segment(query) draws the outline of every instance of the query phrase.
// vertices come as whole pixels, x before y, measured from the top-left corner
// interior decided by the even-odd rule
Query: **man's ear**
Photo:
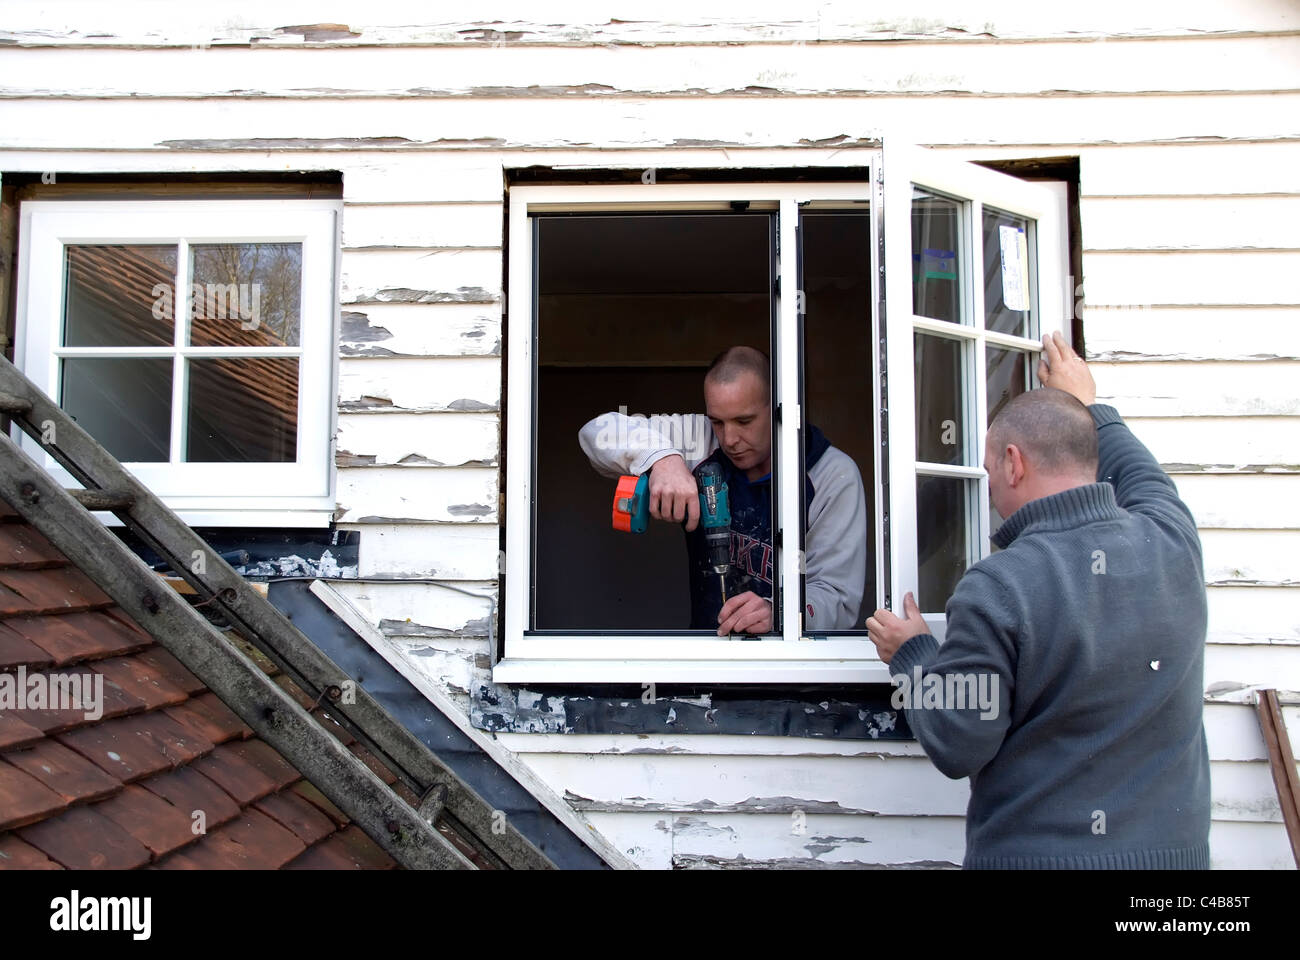
[[[1026,472],[1026,466],[1021,449],[1016,444],[1008,444],[1006,452],[1006,462],[1009,467],[1007,479],[1010,486],[1014,487],[1018,485],[1024,480]]]

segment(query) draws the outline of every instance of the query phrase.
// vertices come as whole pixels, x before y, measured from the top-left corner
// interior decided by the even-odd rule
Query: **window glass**
[[[921,475],[917,479],[917,524],[918,574],[917,601],[921,609],[927,611],[941,611],[967,567],[969,552],[967,531],[970,515],[969,505],[977,490],[978,481]]]
[[[112,456],[123,462],[167,461],[170,454],[173,360],[169,358],[110,358],[68,357],[61,360],[61,405],[74,420],[104,446]]]
[[[914,188],[912,203],[913,312],[917,315],[955,323],[962,322],[960,300],[961,269],[959,265],[961,206],[959,202]]]
[[[206,358],[189,360],[186,460],[190,462],[293,462],[296,457],[299,363],[297,358]]]
[[[1029,220],[984,206],[983,211],[984,309],[986,329],[1019,336],[1028,336],[1028,323],[1031,306],[1031,267],[1028,240]]]
[[[865,632],[864,621],[878,606],[876,594],[874,499],[871,489],[874,475],[876,401],[871,270],[871,214],[860,207],[851,211],[814,210],[802,212],[800,220],[804,346],[804,405],[807,425],[819,428],[826,440],[854,460],[864,485],[866,511],[861,529],[844,529],[843,536],[858,539],[867,558],[861,604],[852,629]]]
[[[987,423],[991,424],[1006,403],[1027,389],[1030,357],[1026,352],[995,347],[990,344],[986,348]]]
[[[63,345],[68,347],[125,346],[171,346],[174,340],[174,315],[172,309],[172,291],[175,281],[177,261],[177,245],[70,245],[65,248],[66,279],[63,332]]]
[[[196,244],[190,247],[193,300],[191,304],[190,343],[197,346],[296,346],[299,342],[302,248],[301,243],[242,243],[238,244]]]
[[[948,464],[961,464],[964,452],[962,344],[957,340],[920,333],[914,333],[914,370],[916,425],[916,458],[921,461]]]

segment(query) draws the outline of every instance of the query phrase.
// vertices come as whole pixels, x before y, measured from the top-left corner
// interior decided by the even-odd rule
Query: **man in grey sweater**
[[[867,620],[868,630],[904,698],[909,724],[933,763],[949,778],[971,777],[965,868],[1209,868],[1209,762],[1203,723],[1203,658],[1207,614],[1201,550],[1194,520],[1167,475],[1111,406],[1095,404],[1095,385],[1086,365],[1059,335],[1046,339],[1038,374],[1046,389],[1031,391],[1010,402],[990,428],[985,459],[993,505],[1007,520],[992,537],[1001,550],[969,568],[946,606],[946,641],[937,643],[909,592],[902,619],[883,609]]]

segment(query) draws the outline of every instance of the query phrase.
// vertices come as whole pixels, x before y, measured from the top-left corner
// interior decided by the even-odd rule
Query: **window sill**
[[[671,660],[655,659],[550,659],[509,657],[497,663],[492,672],[492,682],[499,684],[531,683],[535,684],[596,682],[640,684],[659,683],[765,683],[786,685],[814,683],[843,684],[890,683],[889,667],[877,659],[829,659],[821,661],[784,659]]]
[[[264,529],[273,528],[326,528],[331,525],[333,514],[332,506],[307,509],[297,507],[281,508],[266,505],[217,507],[207,506],[197,508],[183,507],[164,497],[164,503],[175,512],[181,521],[191,527],[231,527]],[[123,523],[113,513],[97,512],[93,515],[108,527],[122,527]]]

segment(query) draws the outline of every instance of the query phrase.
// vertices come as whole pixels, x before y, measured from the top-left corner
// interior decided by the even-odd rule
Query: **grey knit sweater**
[[[897,651],[889,667],[895,678],[921,676],[934,697],[911,696],[907,720],[930,759],[946,776],[972,780],[966,824],[966,868],[1208,868],[1210,811],[1209,762],[1203,724],[1203,658],[1207,616],[1201,550],[1194,520],[1167,476],[1110,405],[1089,407],[1099,432],[1099,481],[1026,503],[993,536],[1002,549],[968,569],[946,607],[946,637],[942,647],[930,633],[912,638]],[[996,684],[997,710],[956,695],[974,689],[981,676],[988,691]]]

